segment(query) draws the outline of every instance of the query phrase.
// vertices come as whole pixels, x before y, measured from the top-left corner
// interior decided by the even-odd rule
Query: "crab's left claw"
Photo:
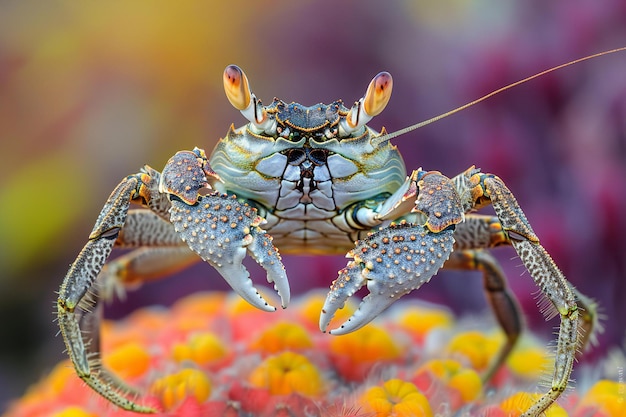
[[[339,276],[333,283],[322,310],[319,323],[321,331],[325,331],[337,310],[343,307],[347,299],[367,283],[369,293],[363,300],[354,314],[338,328],[330,330],[331,335],[345,334],[361,328],[375,318],[400,297],[419,287],[437,273],[452,252],[454,242],[453,227],[435,233],[424,227],[404,223],[384,228],[358,242],[355,249],[348,254],[353,260],[339,272]]]

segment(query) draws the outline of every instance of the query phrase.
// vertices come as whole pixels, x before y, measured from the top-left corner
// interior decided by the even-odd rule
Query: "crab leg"
[[[496,259],[483,249],[512,244],[508,234],[504,231],[497,217],[471,214],[466,217],[466,221],[457,225],[455,233],[455,251],[443,267],[447,269],[478,270],[483,274],[483,282],[488,302],[498,322],[506,337],[505,342],[483,376],[483,381],[488,381],[504,362],[518,339],[523,327],[520,308],[513,293],[509,291],[506,278]],[[576,301],[581,313],[580,320],[579,346],[585,347],[589,339],[594,337],[593,329],[598,327],[596,309],[593,301],[585,297],[570,286],[576,297]]]
[[[472,167],[464,173],[454,178],[460,195],[465,196],[464,205],[469,208],[479,208],[491,203],[496,213],[498,221],[485,221],[491,224],[489,228],[482,228],[482,237],[477,236],[476,241],[488,242],[486,246],[495,246],[501,244],[508,244],[512,245],[532,277],[553,307],[545,310],[549,319],[554,314],[559,314],[561,319],[555,358],[555,366],[550,390],[546,393],[525,412],[523,416],[537,416],[544,412],[561,394],[566,389],[578,348],[585,346],[589,339],[593,337],[593,329],[597,322],[597,315],[594,303],[577,292],[565,278],[548,253],[541,245],[515,198],[500,178],[490,174],[483,174]],[[501,232],[505,232],[507,239],[502,239]]]
[[[492,175],[476,173],[473,177],[474,189],[474,195],[479,194],[478,200],[485,198],[490,200],[504,230],[508,233],[512,245],[527,269],[537,284],[553,305],[560,316],[561,320],[556,350],[556,361],[550,390],[546,393],[525,412],[523,416],[536,416],[545,411],[561,394],[566,388],[572,370],[578,344],[578,325],[580,313],[575,293],[572,288],[547,252],[542,246],[513,195],[499,178]]]
[[[96,300],[89,297],[88,292],[92,287],[109,254],[122,227],[131,201],[149,193],[142,178],[148,175],[138,174],[126,178],[117,186],[105,204],[90,235],[89,240],[68,271],[60,288],[57,307],[59,324],[69,355],[78,375],[90,387],[113,403],[125,409],[145,413],[156,412],[153,408],[135,403],[129,396],[134,394],[127,386],[121,383],[105,369],[101,367],[97,339],[92,339],[88,332],[81,330],[80,323],[87,323],[89,328],[94,324],[89,317],[91,309],[95,307]]]
[[[458,224],[455,233],[455,250],[444,266],[445,269],[472,270],[480,271],[483,276],[483,284],[486,296],[492,311],[505,335],[506,340],[495,359],[491,361],[486,371],[482,376],[484,382],[489,381],[493,375],[501,366],[507,358],[518,339],[523,327],[521,310],[513,293],[509,290],[506,277],[497,260],[485,249],[503,245],[511,245],[507,234],[503,231],[497,217],[481,215],[469,214],[463,223]]]
[[[126,288],[138,286],[143,283],[161,278],[180,271],[199,261],[197,255],[192,252],[182,240],[170,223],[152,211],[145,209],[129,210],[123,229],[119,233],[114,248],[140,248],[123,255],[105,264],[98,278],[100,294],[105,300],[109,300],[115,295],[121,298],[125,295]]]
[[[502,365],[510,353],[518,339],[523,327],[520,308],[513,293],[509,291],[506,278],[495,258],[486,251],[482,250],[464,250],[454,252],[443,268],[450,269],[477,270],[483,274],[483,284],[489,304],[498,322],[507,339],[494,360],[492,360],[482,377],[484,383],[489,381],[493,375]]]

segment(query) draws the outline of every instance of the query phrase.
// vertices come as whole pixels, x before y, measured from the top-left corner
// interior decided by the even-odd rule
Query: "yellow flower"
[[[606,417],[620,417],[626,415],[626,383],[606,380],[600,380],[589,390],[583,398],[578,408],[581,409],[588,407],[601,410],[606,413]]]
[[[371,411],[375,417],[432,417],[433,415],[430,405],[427,399],[417,388],[414,384],[398,379],[393,379],[384,383],[382,387],[378,386],[372,387],[367,390],[361,398],[361,402],[365,411]]]
[[[482,390],[482,383],[479,375],[472,369],[465,368],[457,361],[445,359],[439,360],[431,360],[419,368],[416,372],[418,374],[425,371],[429,372],[447,386],[456,390],[460,393],[461,397],[464,402],[469,402],[479,397]]]
[[[176,373],[166,376],[155,381],[151,386],[150,391],[157,396],[166,410],[171,410],[189,396],[193,396],[199,403],[206,401],[209,397],[211,393],[211,384],[208,378],[203,372],[193,369],[184,369]]]
[[[322,377],[317,367],[310,362],[305,356],[291,352],[284,352],[277,355],[268,357],[256,368],[252,372],[249,377],[249,382],[256,387],[268,389],[272,395],[287,395],[293,393],[297,393],[309,396],[316,396],[322,393]]]
[[[401,314],[399,321],[399,325],[404,329],[408,331],[414,336],[416,340],[421,341],[426,337],[429,332],[436,328],[449,328],[453,323],[453,318],[452,314],[445,310],[432,308],[418,307],[412,307]]]
[[[51,417],[97,417],[97,414],[89,413],[83,409],[79,407],[75,406],[69,406],[60,411],[54,413]]]
[[[132,342],[121,346],[109,353],[105,353],[103,361],[105,366],[114,372],[123,379],[131,379],[141,377],[150,367],[150,356],[146,351],[144,347],[137,343]]]
[[[310,336],[304,328],[296,324],[284,322],[280,322],[264,330],[250,345],[251,349],[270,354],[276,353],[287,350],[297,351],[313,347],[313,343]]]
[[[518,375],[530,379],[535,379],[541,376],[550,366],[550,362],[543,347],[523,345],[518,345],[511,353],[507,360],[507,364],[512,371]]]
[[[207,366],[223,359],[228,355],[228,350],[224,343],[214,334],[207,332],[203,332],[190,337],[186,344],[180,343],[173,346],[172,351],[172,357],[178,362],[189,360],[201,366]]]
[[[471,331],[460,333],[451,340],[448,345],[448,352],[454,357],[462,356],[468,359],[473,368],[479,371],[485,370],[496,355],[502,343],[500,338],[496,336],[489,336],[483,333],[476,331]]]

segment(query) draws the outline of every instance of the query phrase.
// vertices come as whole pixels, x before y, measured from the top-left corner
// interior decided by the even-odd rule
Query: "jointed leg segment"
[[[113,403],[123,408],[138,412],[155,412],[152,408],[137,404],[128,397],[135,394],[101,366],[98,338],[94,339],[91,333],[97,331],[97,314],[90,317],[92,309],[96,308],[97,294],[90,298],[88,294],[114,245],[117,237],[124,224],[131,201],[148,195],[142,178],[146,174],[138,174],[124,179],[111,194],[99,216],[87,243],[70,268],[61,286],[58,301],[58,318],[61,331],[70,357],[80,378],[89,386]],[[87,326],[82,330],[80,325]]]
[[[546,250],[542,247],[513,195],[499,178],[486,174],[474,174],[477,181],[477,187],[481,187],[483,197],[489,199],[503,228],[508,234],[512,245],[520,257],[526,268],[542,291],[554,306],[561,318],[561,323],[558,338],[554,371],[552,379],[551,389],[545,394],[522,415],[527,416],[537,416],[548,408],[561,394],[567,386],[575,358],[578,344],[578,327],[579,313],[577,300],[572,287],[550,257]]]
[[[482,250],[464,250],[453,252],[450,258],[443,267],[447,269],[478,270],[482,273],[485,293],[490,306],[506,338],[505,343],[482,376],[483,382],[488,382],[496,371],[500,368],[512,350],[520,335],[523,327],[520,308],[513,294],[509,291],[504,273],[499,266],[495,258],[486,251]]]

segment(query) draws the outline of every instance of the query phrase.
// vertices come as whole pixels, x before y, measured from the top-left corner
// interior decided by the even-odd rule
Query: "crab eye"
[[[280,131],[279,132],[277,128],[277,132],[279,135],[280,136],[284,138],[289,138],[290,134],[291,134],[291,130],[287,127],[286,127]]]
[[[340,121],[340,136],[347,137],[363,128],[373,117],[381,113],[386,106],[391,96],[393,83],[391,75],[386,72],[381,72],[372,79],[364,96],[355,103],[349,111],[345,118]]]

